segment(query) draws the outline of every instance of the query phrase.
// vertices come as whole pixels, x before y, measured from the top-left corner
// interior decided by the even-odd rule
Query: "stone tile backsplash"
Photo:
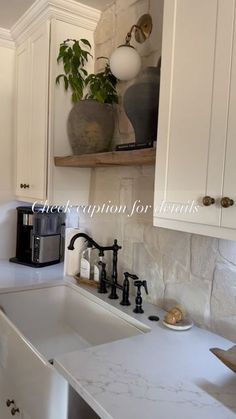
[[[145,214],[134,214],[131,218],[126,214],[98,214],[91,217],[80,214],[80,227],[93,234],[94,238],[102,243],[109,243],[116,237],[123,247],[119,255],[120,275],[126,270],[134,272],[142,278],[148,280],[149,294],[146,298],[153,303],[166,308],[176,302],[182,303],[190,313],[197,324],[210,329],[236,342],[236,242],[222,240],[158,228],[152,226],[152,209]],[[135,23],[142,13],[151,12],[153,20],[153,32],[148,43],[137,47],[143,58],[143,66],[150,65],[155,65],[161,50],[161,38],[163,7],[163,0],[116,0],[102,15],[95,34],[96,55],[108,55],[124,38],[128,29]],[[91,203],[104,203],[110,200],[114,204],[127,205],[128,209],[132,208],[133,202],[139,199],[145,204],[152,205],[154,192],[154,167],[126,167],[124,168],[114,168],[96,169],[92,176]],[[117,116],[117,125],[114,143],[129,141],[134,137],[130,124],[120,105]],[[121,83],[120,88],[121,102],[127,84]]]
[[[167,309],[173,304],[180,303],[188,310],[196,324],[214,331],[236,342],[236,260],[235,256],[236,242],[223,240],[171,230],[152,227],[152,216],[151,212],[144,217],[134,215],[130,218],[127,214],[96,214],[92,217],[80,213],[80,227],[93,235],[96,240],[104,244],[112,243],[113,239],[117,238],[123,247],[119,254],[119,277],[122,282],[123,272],[127,270],[135,273],[143,279],[148,280],[149,294],[145,298],[152,303]],[[139,186],[144,177],[146,187],[144,196],[152,203],[153,195],[153,173],[143,174],[140,168],[128,168],[124,170],[116,168],[97,169],[94,174],[93,203],[99,204],[108,202],[112,196],[112,204],[123,205],[127,203],[128,211],[132,205],[134,197],[142,199],[143,191]]]

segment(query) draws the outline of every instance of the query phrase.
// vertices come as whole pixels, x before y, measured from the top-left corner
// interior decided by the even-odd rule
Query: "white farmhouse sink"
[[[6,315],[32,345],[44,356],[49,360],[61,354],[129,337],[142,333],[142,331],[127,321],[121,318],[102,305],[97,298],[90,298],[89,293],[83,292],[78,288],[69,284],[64,284],[55,286],[47,286],[40,288],[0,293],[0,304]]]

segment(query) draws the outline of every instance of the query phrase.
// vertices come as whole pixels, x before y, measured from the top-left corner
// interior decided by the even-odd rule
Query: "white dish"
[[[168,323],[163,320],[163,324],[168,328],[173,329],[171,330],[183,331],[187,330],[191,328],[192,328],[193,324],[192,320],[190,318],[186,318],[181,321],[173,325]]]

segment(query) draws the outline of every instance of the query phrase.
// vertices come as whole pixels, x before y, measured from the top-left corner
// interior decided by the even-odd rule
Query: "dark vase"
[[[149,143],[153,143],[157,138],[158,109],[159,105],[160,72],[160,64],[156,67],[147,67],[138,78],[135,83],[128,88],[125,93],[123,102],[125,111],[135,131],[135,140],[136,144]]]
[[[76,103],[71,110],[68,118],[67,127],[68,134],[73,153],[75,155],[105,152],[110,150],[110,146],[114,131],[114,110],[112,105],[96,102],[98,101],[87,99],[89,100],[82,100]]]

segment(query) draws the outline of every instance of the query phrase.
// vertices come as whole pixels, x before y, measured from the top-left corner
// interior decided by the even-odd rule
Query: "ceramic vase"
[[[160,64],[156,67],[147,67],[130,87],[126,91],[124,95],[123,105],[126,113],[134,129],[135,135],[135,140],[136,144],[142,144],[151,143],[157,139],[158,108],[159,102],[160,72]]]
[[[69,114],[67,125],[67,129],[70,143],[72,148],[73,154],[77,155],[104,152],[109,151],[114,131],[114,111],[112,105],[100,103],[94,100],[86,99],[88,100],[81,100],[74,105]]]

